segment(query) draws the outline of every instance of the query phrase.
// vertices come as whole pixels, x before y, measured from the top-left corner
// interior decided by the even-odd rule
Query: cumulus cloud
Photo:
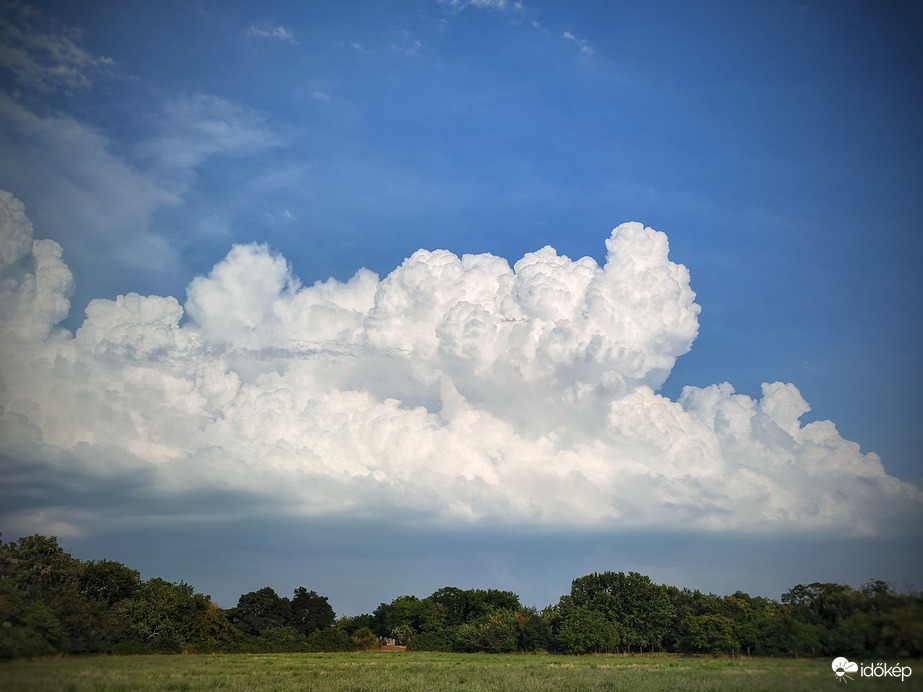
[[[669,260],[667,236],[637,223],[621,224],[606,241],[606,260],[569,259],[548,246],[510,263],[491,254],[457,256],[445,250],[416,252],[384,278],[361,268],[352,279],[303,285],[285,259],[263,245],[236,245],[210,272],[190,282],[184,307],[173,297],[129,295],[90,303],[84,324],[72,334],[56,326],[65,312],[72,279],[56,242],[35,239],[20,202],[7,193],[0,197],[2,295],[0,455],[7,483],[25,482],[30,467],[125,485],[146,511],[191,513],[190,505],[176,510],[177,497],[248,497],[234,505],[300,516],[388,517],[412,515],[433,521],[501,522],[617,529],[675,527],[756,532],[779,529],[874,534],[921,516],[923,496],[916,488],[886,474],[878,457],[843,439],[831,422],[799,423],[808,406],[793,384],[766,383],[759,400],[737,393],[727,384],[685,389],[676,402],[657,393],[677,358],[689,350],[698,331],[698,308],[686,268]],[[4,517],[12,525],[43,516],[53,525],[87,522],[84,506],[69,512],[36,494]],[[199,504],[198,515],[222,511],[218,502]]]

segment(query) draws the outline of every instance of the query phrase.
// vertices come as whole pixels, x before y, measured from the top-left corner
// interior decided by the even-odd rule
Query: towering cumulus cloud
[[[621,225],[609,236],[604,267],[588,257],[574,261],[546,246],[511,265],[492,254],[458,256],[446,251],[418,251],[383,279],[363,269],[345,284],[332,280],[303,287],[284,259],[260,244],[237,246],[207,275],[190,282],[184,307],[173,297],[131,295],[89,303],[83,325],[73,334],[56,325],[67,315],[72,279],[56,242],[35,239],[21,203],[5,192],[0,199],[2,233],[0,438],[8,523],[65,533],[119,516],[119,502],[140,516],[177,514],[207,520],[228,505],[208,498],[234,497],[235,512],[254,507],[295,516],[413,516],[433,522],[460,520],[615,528],[679,526],[704,530],[758,531],[779,528],[875,534],[919,513],[923,502],[919,490],[885,474],[879,459],[840,437],[832,422],[799,423],[808,406],[793,384],[765,384],[760,400],[736,394],[730,384],[685,389],[677,402],[655,393],[698,334],[698,313],[686,268],[669,260],[666,235],[635,223]]]

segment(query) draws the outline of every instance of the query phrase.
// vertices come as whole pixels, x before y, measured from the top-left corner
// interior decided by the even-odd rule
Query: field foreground
[[[636,692],[659,690],[763,690],[810,691],[840,688],[828,661],[822,660],[736,659],[689,658],[670,655],[636,656],[588,656],[510,655],[364,652],[325,654],[237,654],[170,656],[82,657],[0,663],[0,691],[71,690],[141,691],[146,690],[321,690],[325,692],[434,691],[508,691],[629,690]],[[917,673],[906,680],[863,678],[854,673],[851,690],[878,689],[923,690],[923,661],[902,662]]]

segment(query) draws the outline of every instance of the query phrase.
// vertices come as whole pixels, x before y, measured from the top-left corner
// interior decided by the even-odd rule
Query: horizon
[[[540,614],[544,608],[557,606],[561,597],[570,594],[571,582],[594,573],[614,572],[635,573],[651,578],[653,584],[722,597],[742,592],[750,597],[765,598],[780,603],[782,595],[798,586],[808,586],[812,584],[836,583],[858,591],[873,581],[884,581],[898,594],[912,593],[919,590],[906,583],[901,584],[870,577],[860,582],[850,582],[846,580],[823,582],[807,580],[793,582],[775,594],[760,593],[741,588],[727,588],[723,590],[709,590],[674,581],[660,581],[639,570],[610,567],[605,569],[591,569],[573,575],[567,582],[567,586],[556,597],[545,602],[526,601],[515,589],[498,587],[488,583],[480,583],[474,586],[449,583],[442,584],[424,592],[397,588],[393,596],[380,599],[376,604],[354,612],[346,612],[333,608],[337,619],[372,614],[379,605],[387,605],[404,596],[410,596],[423,600],[443,588],[458,588],[464,590],[495,590],[515,593],[523,607],[536,609]],[[266,587],[272,588],[278,596],[288,598],[300,587],[316,591],[309,586],[300,583],[285,586],[276,578],[273,583],[249,584],[239,595],[225,594],[225,599],[217,599],[205,589],[200,589],[196,583],[174,573],[168,579],[158,574],[145,574],[138,569],[142,580],[164,578],[175,583],[183,582],[193,587],[196,593],[207,595],[211,602],[224,610],[238,606],[239,597]],[[58,540],[58,545],[75,559],[89,561],[113,559],[104,555],[81,556],[74,553],[66,541]],[[337,598],[318,591],[318,595],[330,601]],[[137,569],[131,563],[122,563],[126,568]],[[365,598],[367,605],[372,602]]]

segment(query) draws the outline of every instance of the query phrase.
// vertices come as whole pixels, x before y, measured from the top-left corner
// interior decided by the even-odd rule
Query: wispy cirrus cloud
[[[283,25],[274,26],[268,24],[259,26],[255,25],[250,25],[247,30],[246,35],[251,38],[262,39],[270,39],[290,43],[297,45],[299,44],[293,32]]]
[[[411,56],[416,56],[424,44],[416,37],[413,31],[406,29],[394,29],[392,32],[392,40],[387,46],[388,50],[394,51]]]
[[[238,155],[250,153],[279,144],[280,139],[266,124],[263,116],[255,111],[225,98],[211,94],[180,94],[164,100],[156,131],[137,147],[139,155],[168,172],[171,180],[185,185],[192,171],[210,157],[219,154]]]
[[[595,53],[595,51],[590,42],[584,39],[578,39],[571,31],[566,31],[562,34],[564,39],[574,42],[578,47],[581,52],[587,55],[591,55]]]
[[[0,66],[10,73],[20,86],[46,91],[62,88],[71,89],[87,87],[101,73],[114,67],[115,63],[111,58],[94,55],[79,45],[80,30],[60,23],[30,5],[13,2],[5,4],[0,10]]]
[[[80,308],[100,290],[108,293],[112,287],[106,283],[119,274],[128,273],[141,283],[155,275],[170,276],[180,261],[168,239],[151,227],[151,216],[159,209],[180,203],[180,197],[156,184],[143,173],[113,153],[109,138],[86,124],[60,114],[38,115],[11,98],[0,95],[0,173],[0,179],[16,186],[17,193],[27,200],[44,201],[32,214],[49,235],[70,247],[69,260],[78,276],[84,277],[77,295]],[[107,271],[92,270],[99,262],[106,266]]]
[[[487,9],[499,11],[519,11],[523,9],[523,3],[518,1],[512,2],[508,0],[438,0],[439,4],[454,11],[460,11],[468,7],[472,7],[478,9]]]
[[[550,34],[534,13],[521,2],[510,2],[506,0],[438,0],[439,4],[453,13],[456,14],[468,8],[491,10],[500,13],[515,13],[517,17],[517,22],[524,19],[534,29],[544,34]],[[584,55],[592,55],[596,52],[589,40],[579,38],[567,29],[561,35],[564,39],[573,42]]]
[[[80,280],[74,298],[80,310],[92,296],[115,294],[114,282],[130,273],[140,285],[151,285],[155,276],[178,277],[182,261],[168,231],[157,228],[153,220],[157,211],[182,204],[200,166],[214,155],[247,155],[274,145],[279,141],[258,112],[219,96],[199,93],[159,93],[146,112],[120,111],[120,115],[130,117],[135,140],[119,142],[112,130],[99,128],[75,116],[48,109],[58,91],[86,89],[117,65],[113,60],[95,55],[83,45],[82,31],[67,26],[28,5],[11,2],[0,10],[0,71],[6,70],[20,90],[0,97],[0,181],[35,206],[34,216],[48,235],[68,245],[70,262]],[[106,273],[88,269],[95,262],[106,263]]]

